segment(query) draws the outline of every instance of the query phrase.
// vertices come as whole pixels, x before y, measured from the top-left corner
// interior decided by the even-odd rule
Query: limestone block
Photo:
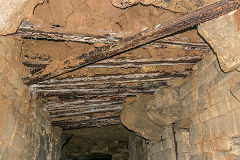
[[[171,138],[173,137],[173,130],[172,126],[167,126],[163,128],[162,137],[162,139]]]
[[[178,143],[177,141],[178,148],[177,146],[178,153],[190,153],[190,150],[188,144],[185,143],[181,141],[179,141]]]
[[[154,96],[153,100],[150,101],[147,106],[146,111],[147,116],[155,123],[159,125],[160,126],[166,126],[180,119],[181,115],[182,105],[179,99],[179,97],[178,93],[175,89],[168,87],[164,87],[157,91],[155,95]]]
[[[176,160],[176,156],[175,149],[171,148],[173,149],[170,149],[166,150],[165,155],[167,160]]]
[[[232,154],[240,157],[240,146],[238,145],[233,145],[230,153]]]
[[[172,136],[171,138],[167,138],[164,140],[163,141],[163,148],[165,149],[169,149],[174,148],[174,140]]]
[[[190,158],[190,153],[182,153],[178,154],[178,160],[189,160]]]
[[[240,101],[240,81],[236,83],[231,87],[231,89],[230,90],[233,96],[239,101]]]
[[[235,69],[240,66],[240,52],[239,48],[240,46],[240,10],[238,10],[230,13],[221,17],[204,23],[199,26],[198,29],[199,32],[203,37],[211,46],[217,55],[220,65],[221,69],[226,72],[231,71]]]
[[[129,129],[137,133],[143,137],[147,139],[154,140],[160,140],[161,138],[161,128],[152,122],[148,117],[145,112],[145,108],[147,103],[152,97],[151,95],[138,95],[134,101],[133,101],[129,104],[126,103],[122,111],[121,116],[121,123]]]
[[[158,141],[150,147],[149,152],[151,154],[157,153],[162,151],[163,149],[163,141]]]
[[[1,1],[0,10],[0,35],[6,35],[4,34],[14,33],[22,20],[25,18],[26,18],[32,14],[33,12],[34,7],[39,3],[43,1],[44,0],[3,0]]]
[[[191,156],[190,160],[211,160],[212,159],[211,154],[212,153],[204,152],[202,153],[200,153],[196,155],[191,155]]]

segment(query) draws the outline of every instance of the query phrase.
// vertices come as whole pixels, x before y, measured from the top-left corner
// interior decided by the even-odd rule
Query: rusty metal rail
[[[108,58],[119,54],[135,48],[153,41],[166,36],[196,25],[210,20],[221,16],[235,10],[239,8],[240,0],[222,0],[212,4],[195,11],[187,14],[177,19],[158,25],[151,29],[146,30],[129,37],[125,38],[118,42],[105,46],[101,47],[77,57],[68,59],[61,61],[57,67],[53,65],[49,65],[45,71],[36,73],[33,77],[25,80],[25,84],[31,84],[46,80],[78,69],[94,63],[103,59],[107,59]]]

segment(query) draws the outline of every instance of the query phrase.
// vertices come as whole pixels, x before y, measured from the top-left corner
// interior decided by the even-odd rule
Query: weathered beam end
[[[54,64],[50,64],[43,72],[37,72],[34,76],[30,78],[25,80],[25,83],[29,85],[30,84],[36,83],[67,73],[78,69],[94,63],[103,59],[107,59],[108,58],[119,54],[143,45],[158,39],[177,32],[193,26],[210,20],[221,16],[235,10],[239,8],[240,0],[221,0],[195,11],[189,13],[181,17],[162,24],[160,24],[151,29],[148,29],[129,37],[123,39],[118,42],[101,47],[91,51],[79,56],[72,58],[66,59],[58,63],[59,65],[55,66]]]

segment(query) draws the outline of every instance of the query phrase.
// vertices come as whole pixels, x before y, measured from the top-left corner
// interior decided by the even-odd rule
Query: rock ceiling
[[[53,78],[45,81],[32,84],[32,89],[41,96],[44,110],[48,110],[50,119],[53,125],[59,126],[65,129],[70,129],[90,127],[98,127],[107,125],[120,123],[120,114],[126,97],[132,96],[133,97],[139,94],[154,94],[157,88],[175,83],[181,83],[193,70],[194,64],[200,61],[205,53],[211,51],[207,44],[198,36],[196,27],[192,27],[185,30],[144,45],[128,50],[124,53],[86,66],[80,69]],[[137,5],[138,1],[121,1],[121,6],[119,6],[119,1],[100,0],[96,2],[91,0],[68,1],[51,0],[35,7],[34,15],[22,23],[16,33],[24,38],[21,55],[23,64],[29,69],[29,77],[34,76],[40,72],[46,72],[46,67],[52,66],[57,68],[62,66],[61,62],[70,57],[80,56],[84,53],[93,50],[100,50],[101,47],[107,44],[112,45],[116,44],[124,38],[162,23],[180,16],[185,12],[206,5],[204,4],[190,4],[186,11],[187,4],[193,1],[186,2],[182,8],[178,6],[174,10],[168,2],[163,2],[163,6],[158,3],[153,5],[167,8],[165,10],[160,7]],[[141,1],[142,4],[148,4],[153,2]],[[128,7],[134,4],[137,6]],[[125,8],[127,9],[120,9],[116,7]]]

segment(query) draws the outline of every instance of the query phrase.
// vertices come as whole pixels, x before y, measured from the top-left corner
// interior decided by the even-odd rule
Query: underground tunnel
[[[240,160],[240,17],[239,0],[138,0],[2,0],[0,7],[0,146],[0,160]]]

